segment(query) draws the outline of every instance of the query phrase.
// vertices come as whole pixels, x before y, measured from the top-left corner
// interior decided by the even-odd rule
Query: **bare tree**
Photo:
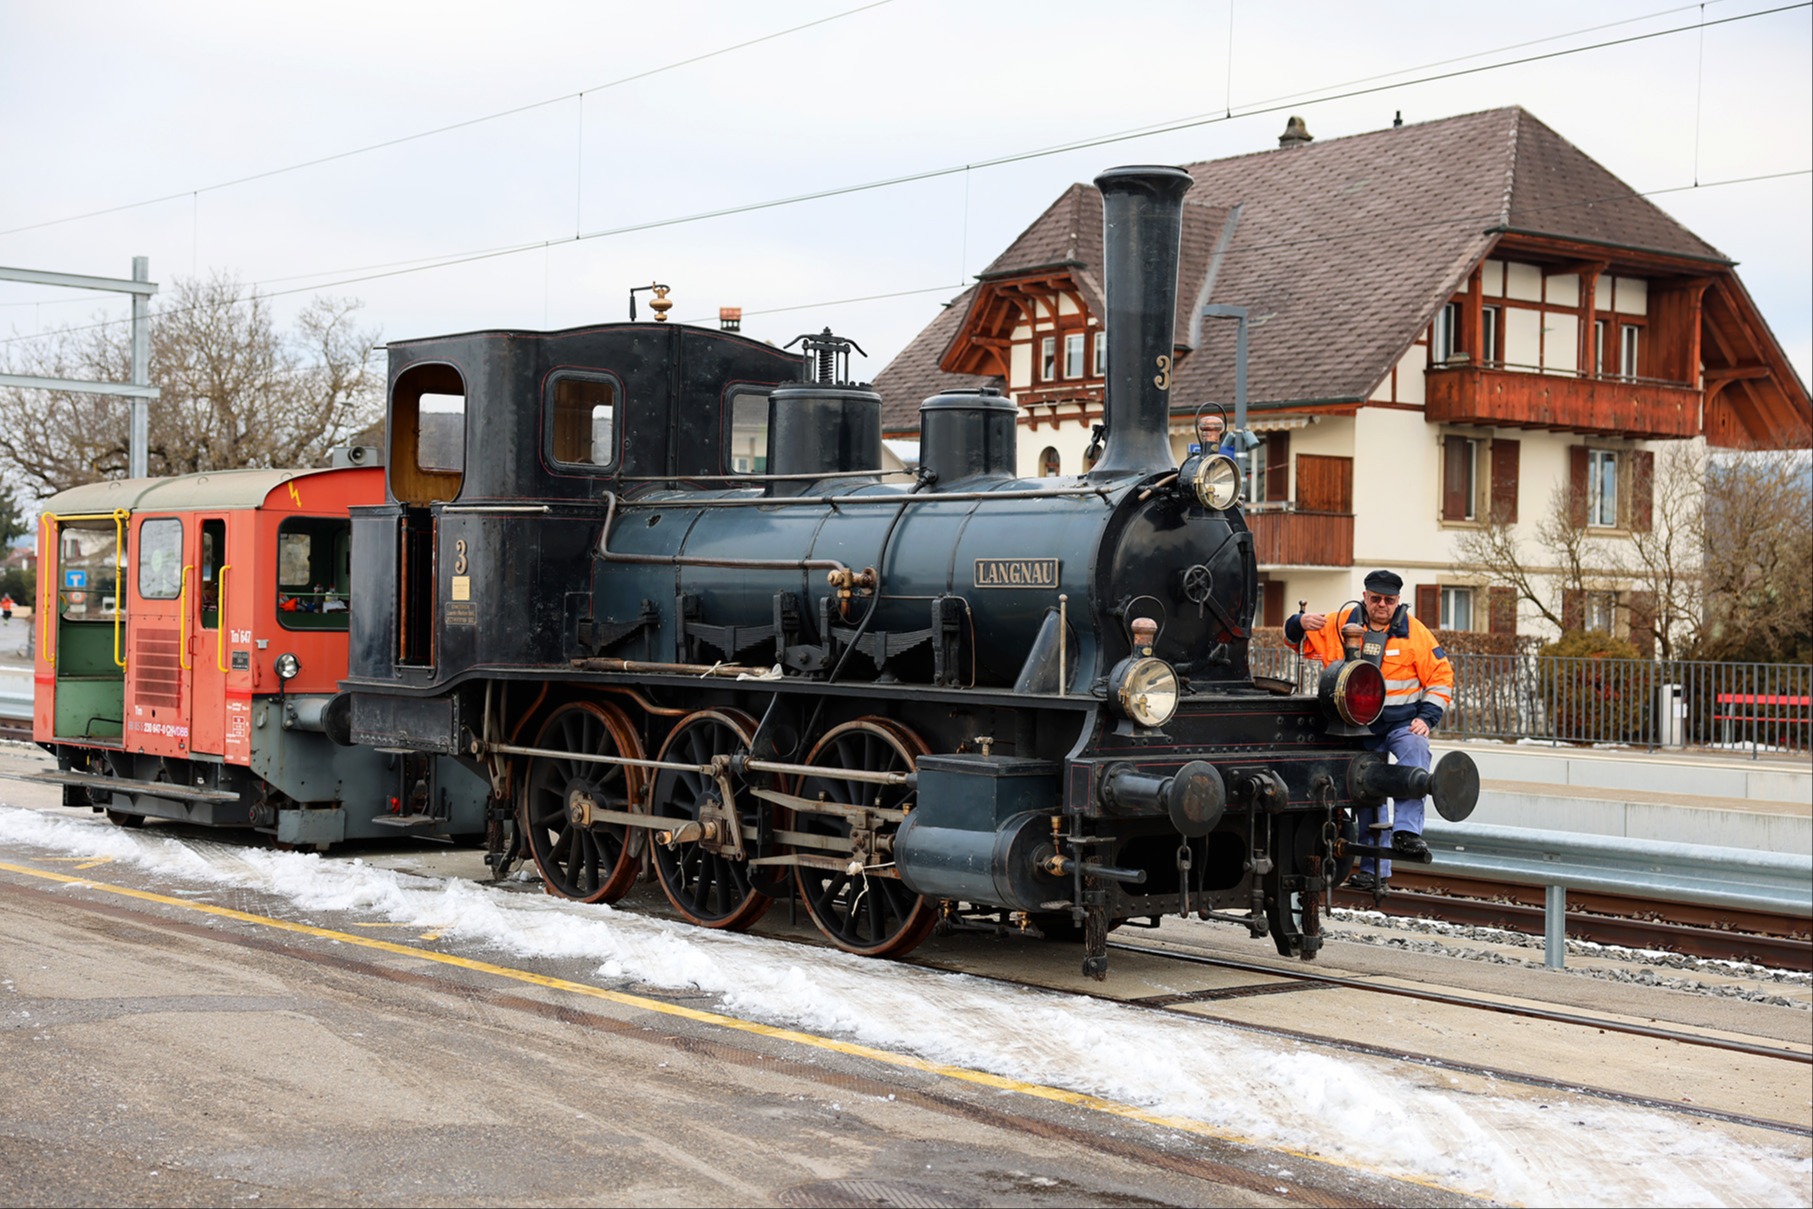
[[[1694,653],[1702,657],[1769,661],[1813,659],[1813,467],[1805,451],[1752,451],[1719,456],[1709,466],[1703,537],[1706,610]]]
[[[318,297],[304,308],[290,333],[277,331],[268,300],[224,273],[203,280],[178,279],[152,313],[150,378],[162,391],[149,410],[149,471],[161,475],[245,467],[312,465],[379,414],[383,377],[366,360],[378,333],[354,326],[359,302]],[[129,417],[126,406],[105,396],[8,389],[0,394],[0,453],[41,496],[99,478],[124,476],[128,468]],[[62,331],[4,359],[8,370],[37,376],[126,380],[130,372],[130,330],[125,324],[112,323]]]
[[[1704,634],[1706,594],[1703,556],[1708,547],[1708,517],[1706,495],[1706,459],[1696,445],[1677,444],[1669,447],[1653,471],[1653,484],[1639,483],[1636,489],[1652,498],[1650,526],[1632,531],[1627,540],[1612,546],[1614,568],[1642,597],[1644,608],[1632,607],[1630,623],[1634,642],[1643,636],[1653,639],[1658,654],[1665,660],[1699,645]]]
[[[1566,484],[1553,489],[1547,510],[1532,530],[1533,546],[1526,548],[1515,523],[1507,520],[1502,512],[1494,511],[1483,526],[1464,532],[1455,543],[1459,560],[1482,573],[1490,586],[1510,588],[1521,602],[1527,602],[1558,630],[1568,630],[1563,603],[1571,592],[1609,591],[1617,570],[1602,539],[1593,537],[1577,515]]]

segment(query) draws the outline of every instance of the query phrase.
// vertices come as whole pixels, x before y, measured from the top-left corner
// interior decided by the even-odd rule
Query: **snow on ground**
[[[1357,1056],[1319,1052],[1200,1021],[789,945],[539,896],[500,893],[466,881],[419,877],[348,860],[173,839],[117,828],[97,818],[58,816],[0,805],[0,843],[123,862],[170,881],[232,887],[275,895],[305,912],[356,911],[501,950],[508,955],[594,962],[598,977],[717,994],[726,1013],[1129,1103],[1156,1114],[1201,1122],[1228,1135],[1500,1200],[1528,1204],[1807,1205],[1813,1202],[1813,1163],[1788,1149],[1738,1142],[1696,1120],[1555,1092],[1546,1102],[1466,1094],[1440,1069],[1386,1067]]]

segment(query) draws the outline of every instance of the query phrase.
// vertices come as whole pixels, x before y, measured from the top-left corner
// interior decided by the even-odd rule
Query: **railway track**
[[[1813,972],[1813,941],[1806,918],[1729,910],[1619,895],[1569,893],[1565,933],[1571,939],[1720,960],[1744,961],[1779,969]],[[1431,873],[1394,870],[1392,889],[1380,903],[1369,893],[1340,889],[1335,892],[1335,905],[1357,910],[1377,910],[1391,916],[1421,918],[1541,936],[1545,930],[1541,888]]]
[[[0,714],[0,740],[26,742],[30,741],[32,736],[32,719],[28,716],[22,717],[5,714]]]

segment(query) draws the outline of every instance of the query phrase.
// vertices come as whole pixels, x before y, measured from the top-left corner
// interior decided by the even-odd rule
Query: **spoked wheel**
[[[743,856],[734,856],[725,850],[736,846],[727,832],[730,822],[719,781],[708,773],[661,768],[655,776],[651,796],[653,815],[674,819],[675,828],[694,822],[713,833],[667,845],[656,841],[652,849],[658,879],[675,909],[691,923],[716,929],[743,930],[763,915],[773,900],[760,889],[746,858],[754,854],[761,803],[748,792],[750,788],[769,788],[771,780],[758,774],[746,777],[726,772]],[[678,723],[663,745],[658,759],[704,767],[716,757],[748,752],[757,725],[754,719],[738,710],[696,712]]]
[[[598,763],[578,757],[604,755],[640,759],[645,755],[630,719],[615,705],[583,701],[563,705],[552,713],[541,728],[534,746],[568,754],[530,757],[522,781],[522,817],[528,845],[550,894],[585,902],[615,902],[631,889],[638,870],[629,845],[629,828],[593,818],[601,810],[632,811],[641,798],[644,777],[634,766]]]
[[[930,933],[937,917],[935,906],[911,891],[897,878],[801,865],[795,870],[801,896],[815,924],[832,943],[848,952],[867,956],[898,957],[912,950]],[[929,749],[912,731],[884,719],[862,718],[836,727],[821,739],[804,762],[824,770],[801,778],[795,792],[801,798],[898,810],[910,808],[914,791],[904,786],[883,785],[837,776],[838,769],[908,773]],[[803,832],[843,837],[851,834],[849,822],[832,816],[803,814],[796,819],[796,827]]]

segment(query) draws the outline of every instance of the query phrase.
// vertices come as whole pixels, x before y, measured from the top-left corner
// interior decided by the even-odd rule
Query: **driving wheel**
[[[610,756],[640,759],[645,755],[632,723],[622,710],[608,703],[579,701],[558,707],[541,727],[534,746],[560,754],[529,756],[522,780],[522,823],[529,847],[549,894],[585,902],[614,902],[633,886],[637,870],[629,841],[629,827],[597,817],[600,811],[633,811],[641,798],[643,779],[639,768],[603,763],[585,757]]]
[[[739,710],[709,710],[691,714],[675,727],[660,750],[659,760],[696,766],[687,770],[662,768],[655,775],[650,798],[654,815],[674,820],[673,843],[662,843],[658,832],[652,849],[657,877],[674,908],[691,923],[726,930],[744,930],[763,915],[773,900],[759,888],[747,859],[755,854],[762,804],[748,790],[771,787],[771,778],[759,774],[739,775],[725,771],[722,784],[717,776],[697,770],[719,757],[748,753],[756,726],[755,720]],[[727,785],[731,801],[724,801]]]
[[[839,949],[865,956],[898,957],[912,950],[929,934],[936,921],[936,908],[909,889],[888,869],[869,867],[853,874],[843,868],[796,867],[796,877],[801,897],[818,929]],[[930,749],[911,730],[883,718],[863,718],[835,727],[816,744],[805,762],[818,770],[801,778],[794,792],[800,798],[895,810],[911,809],[913,789],[839,776],[840,770],[909,773]],[[795,821],[798,831],[844,839],[851,835],[851,822],[836,815],[801,813]]]

